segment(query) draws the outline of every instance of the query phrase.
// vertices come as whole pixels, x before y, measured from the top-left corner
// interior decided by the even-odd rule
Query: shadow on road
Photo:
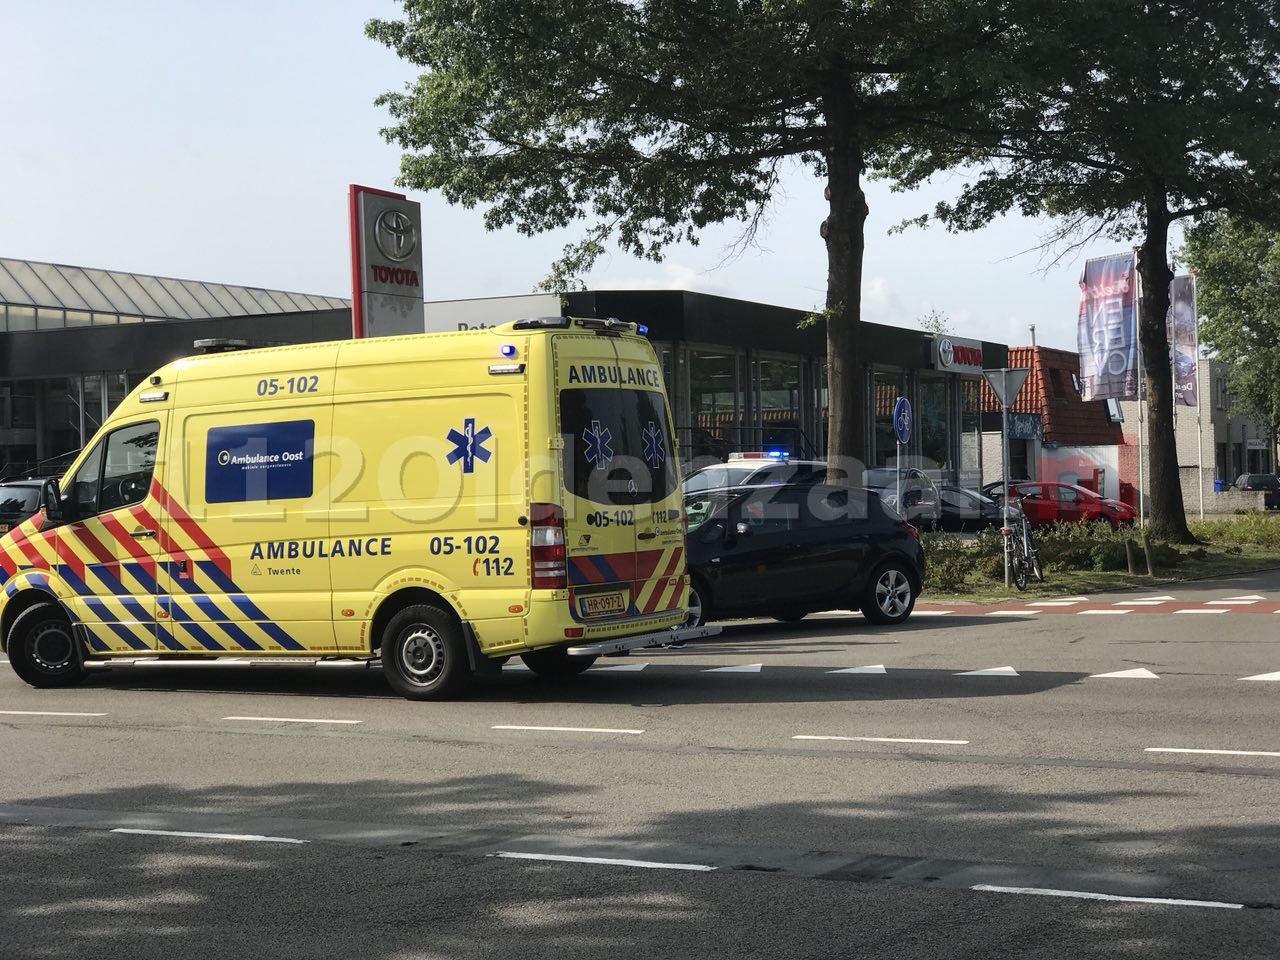
[[[371,827],[417,828],[423,840],[414,846],[319,842],[296,847],[109,834],[110,817],[93,829],[0,826],[0,859],[6,864],[0,916],[5,958],[344,957],[397,960],[473,957],[671,957],[1048,958],[1262,957],[1275,946],[1280,917],[1275,911],[1180,910],[981,894],[945,885],[954,862],[918,860],[945,837],[951,850],[972,851],[974,876],[1004,876],[1008,863],[1050,858],[1096,872],[1177,871],[1177,893],[1213,888],[1213,877],[1233,872],[1235,889],[1275,882],[1278,835],[1272,824],[1208,824],[1204,817],[1175,830],[1147,825],[1143,812],[1153,805],[1197,802],[1190,793],[1139,790],[1013,791],[978,782],[856,799],[660,811],[630,833],[612,828],[594,789],[504,773],[436,777],[425,771],[418,780],[369,779],[331,785],[285,780],[257,785],[227,783],[189,789],[161,784],[13,800],[30,806],[140,814],[209,816],[251,827],[273,818],[346,821],[358,815]],[[776,867],[766,852],[749,870],[698,874],[486,859],[476,847],[518,848],[523,836],[552,834],[568,821],[600,843],[695,838],[706,844],[766,844],[784,823],[790,834],[838,840],[849,868],[827,872],[824,884]]]

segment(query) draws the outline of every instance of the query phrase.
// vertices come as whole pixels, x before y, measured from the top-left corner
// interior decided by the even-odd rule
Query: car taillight
[[[558,505],[546,503],[532,503],[530,509],[531,535],[531,586],[535,589],[564,589],[567,585],[567,578],[563,511]]]
[[[919,532],[917,527],[905,521],[903,521],[898,525],[913,538],[919,541]]]

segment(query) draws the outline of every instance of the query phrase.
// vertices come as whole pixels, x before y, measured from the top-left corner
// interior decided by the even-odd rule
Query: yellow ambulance
[[[533,318],[481,330],[226,352],[183,359],[158,370],[120,405],[62,479],[45,485],[43,512],[0,537],[0,640],[17,675],[35,686],[65,686],[83,679],[87,662],[117,658],[375,658],[395,691],[415,700],[446,697],[516,654],[539,675],[566,676],[585,670],[598,656],[713,632],[684,630],[687,581],[678,461],[660,368],[642,327],[621,320]]]

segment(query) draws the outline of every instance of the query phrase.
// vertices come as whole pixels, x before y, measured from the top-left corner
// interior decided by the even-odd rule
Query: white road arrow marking
[[[825,671],[830,674],[886,674],[886,667],[882,665],[873,665],[847,668]]]
[[[1090,675],[1090,678],[1140,679],[1159,679],[1158,675],[1145,668],[1137,668],[1133,669],[1094,675]]]
[[[1010,666],[1002,666],[1004,667],[990,668],[954,674],[957,676],[991,676],[1014,677],[1020,676],[1015,669]]]

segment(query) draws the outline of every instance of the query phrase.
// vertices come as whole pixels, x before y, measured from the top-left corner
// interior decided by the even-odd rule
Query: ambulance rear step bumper
[[[667,630],[572,646],[567,649],[567,653],[572,656],[605,656],[645,647],[656,647],[671,643],[688,641],[718,635],[723,629],[719,626],[702,626]]]

